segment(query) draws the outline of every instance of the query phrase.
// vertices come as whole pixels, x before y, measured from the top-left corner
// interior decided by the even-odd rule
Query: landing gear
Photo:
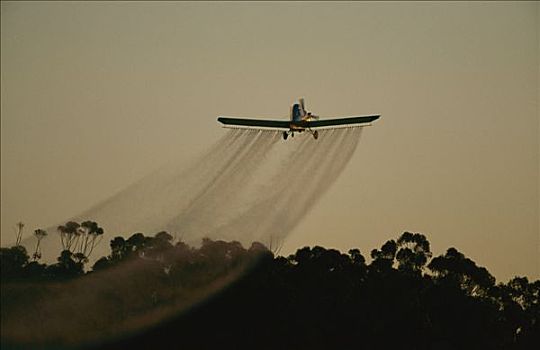
[[[310,129],[307,130],[313,135],[313,136],[315,140],[317,140],[319,135],[318,131],[316,130],[314,131]]]
[[[284,131],[283,134],[283,139],[286,140],[287,140],[288,136],[291,135],[289,136],[294,137],[294,132],[292,131]]]
[[[317,130],[313,131],[309,129],[303,129],[299,130],[295,130],[300,133],[306,130],[308,131],[313,135],[314,139],[318,139],[319,134]],[[287,140],[289,136],[294,137],[294,131],[290,130],[288,131],[283,131],[282,135],[284,140]]]

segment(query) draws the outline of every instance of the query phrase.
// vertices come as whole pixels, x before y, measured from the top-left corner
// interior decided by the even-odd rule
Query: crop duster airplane
[[[356,116],[334,119],[326,119],[320,120],[318,116],[314,115],[305,109],[304,99],[300,98],[297,103],[292,104],[290,111],[290,121],[276,120],[245,119],[219,116],[217,120],[222,123],[227,127],[239,128],[272,129],[284,130],[282,135],[285,141],[289,135],[294,136],[295,131],[299,133],[306,131],[310,132],[316,140],[318,136],[317,128],[323,128],[327,129],[347,127],[359,127],[371,125],[370,123],[378,119],[381,115],[360,116]]]

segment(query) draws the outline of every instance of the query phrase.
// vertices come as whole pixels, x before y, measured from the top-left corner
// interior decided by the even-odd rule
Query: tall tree
[[[16,225],[16,241],[15,245],[17,246],[21,244],[20,243],[22,239],[23,229],[25,225],[24,223],[20,221]]]
[[[103,236],[104,232],[103,228],[99,227],[97,223],[93,221],[86,221],[80,224],[78,231],[80,232],[79,239],[80,240],[79,245],[78,253],[82,253],[87,259],[91,255],[94,249],[100,242]]]
[[[77,240],[79,233],[79,227],[80,227],[79,223],[73,221],[69,221],[64,225],[60,225],[57,229],[60,235],[63,250],[71,250],[71,248]]]
[[[41,229],[37,229],[34,231],[34,235],[37,239],[35,251],[32,257],[35,262],[41,258],[41,254],[40,245],[41,240],[47,236],[47,232],[45,230]]]

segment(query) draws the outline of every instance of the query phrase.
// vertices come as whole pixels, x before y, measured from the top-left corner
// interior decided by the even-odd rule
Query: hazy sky
[[[150,172],[170,158],[191,159],[225,133],[216,122],[217,115],[287,117],[290,105],[298,96],[305,96],[308,109],[322,116],[381,114],[382,118],[367,130],[347,170],[284,244],[283,254],[303,246],[316,244],[346,250],[356,246],[368,257],[369,251],[406,230],[426,234],[436,255],[453,245],[504,281],[516,274],[539,278],[539,68],[538,3],[425,3],[281,3],[197,3],[1,2],[1,191],[2,245],[14,241],[13,225],[21,219],[31,229],[53,225],[80,212]]]

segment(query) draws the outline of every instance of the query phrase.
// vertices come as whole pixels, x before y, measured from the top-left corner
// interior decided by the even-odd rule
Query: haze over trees
[[[2,314],[2,346],[32,347],[37,346],[70,347],[97,341],[101,348],[148,348],[160,344],[173,348],[259,348],[321,349],[349,347],[395,349],[529,349],[540,343],[540,281],[530,281],[525,277],[515,277],[507,283],[498,283],[486,268],[480,266],[453,247],[433,258],[428,239],[423,234],[406,232],[371,251],[369,264],[358,249],[351,249],[346,253],[318,246],[301,248],[288,257],[276,256],[261,243],[255,242],[246,250],[240,243],[203,239],[200,247],[192,247],[162,231],[152,236],[136,233],[127,238],[116,237],[110,241],[110,253],[88,267],[88,258],[103,232],[97,223],[88,221],[83,223],[69,222],[57,228],[64,248],[54,265],[39,264],[39,243],[46,233],[36,229],[37,246],[31,257],[23,246],[0,249]],[[146,316],[155,314],[156,310],[172,310],[156,328],[140,328],[139,334],[113,338]],[[198,306],[182,313],[175,312],[179,305]]]

